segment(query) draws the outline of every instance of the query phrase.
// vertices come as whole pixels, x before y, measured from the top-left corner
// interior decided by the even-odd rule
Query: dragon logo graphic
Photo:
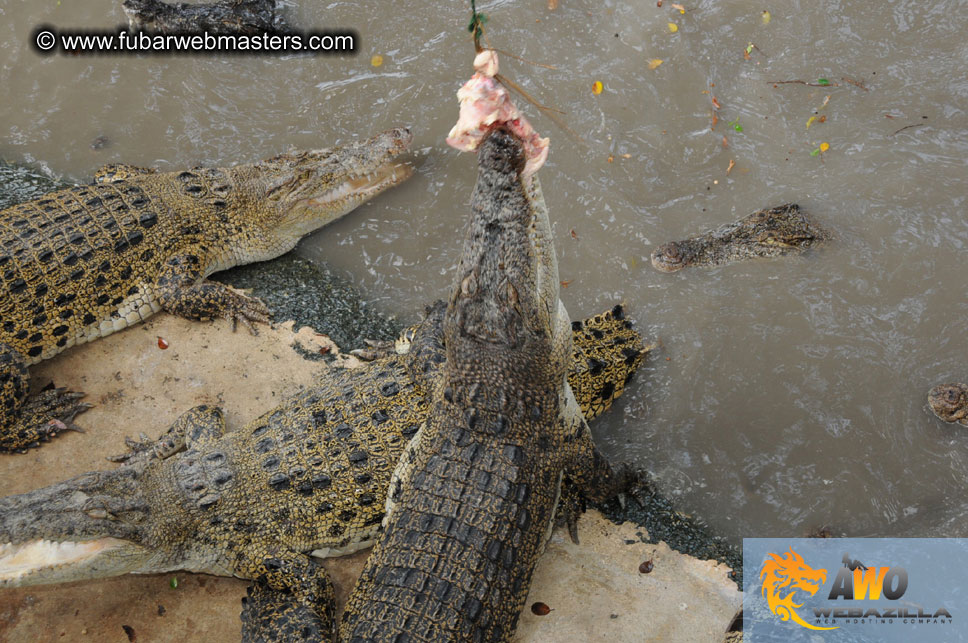
[[[826,581],[826,570],[813,568],[806,564],[801,556],[790,547],[789,553],[779,556],[770,552],[760,575],[762,582],[761,594],[766,598],[770,611],[784,621],[791,620],[804,627],[813,630],[826,630],[839,629],[835,627],[821,627],[809,624],[794,609],[802,607],[803,603],[794,603],[794,597],[798,589],[813,597]]]

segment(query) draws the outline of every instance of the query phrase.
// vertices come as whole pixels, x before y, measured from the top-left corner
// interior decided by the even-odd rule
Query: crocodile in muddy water
[[[665,272],[675,272],[689,266],[719,266],[747,259],[758,258],[768,258],[801,253],[828,240],[829,234],[808,219],[797,204],[786,204],[777,207],[760,210],[734,223],[686,240],[666,243],[658,247],[651,255],[651,264],[658,270]]]
[[[566,313],[558,297],[559,279],[547,212],[536,177],[524,178],[525,152],[521,140],[500,127],[486,136],[478,152],[478,175],[460,263],[444,321],[446,359],[441,379],[432,391],[429,417],[404,453],[391,481],[384,528],[341,618],[340,639],[346,641],[505,641],[513,633],[530,585],[531,575],[551,529],[565,474],[586,495],[599,500],[619,487],[623,479],[597,450],[565,377],[572,339]],[[327,635],[326,615],[314,623],[305,604],[277,610],[259,582],[250,600],[258,607],[246,609],[249,629],[259,631],[259,608],[268,609],[277,634],[307,625]]]
[[[284,154],[258,163],[227,168],[196,168],[179,172],[159,172],[122,167],[100,172],[98,184],[61,190],[0,211],[0,451],[19,451],[33,446],[70,427],[74,416],[86,407],[75,393],[53,388],[28,398],[27,367],[72,347],[118,331],[161,310],[187,318],[204,320],[222,317],[246,324],[268,321],[268,310],[260,303],[221,284],[205,280],[209,274],[234,266],[276,257],[293,248],[301,237],[341,216],[412,174],[410,167],[394,159],[410,146],[410,131],[398,127],[363,141],[325,150]]]
[[[170,34],[198,33],[203,32],[215,35],[228,34],[255,35],[273,31],[276,26],[276,0],[226,0],[205,4],[167,3],[160,0],[124,0],[122,7],[128,18],[131,29]]]
[[[968,427],[968,384],[960,383],[950,383],[936,386],[929,392],[928,403],[933,413],[940,419],[949,423],[959,423]]]

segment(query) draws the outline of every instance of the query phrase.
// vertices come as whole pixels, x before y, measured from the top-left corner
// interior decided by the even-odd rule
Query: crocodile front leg
[[[205,321],[223,317],[233,321],[233,331],[239,321],[253,334],[259,334],[251,322],[270,323],[270,310],[261,302],[221,283],[204,280],[202,261],[195,255],[180,255],[170,258],[156,281],[159,303],[165,311],[188,319]]]
[[[332,583],[324,567],[317,561],[308,556],[294,552],[267,552],[264,556],[251,559],[255,567],[244,574],[256,579],[247,590],[247,596],[243,598],[242,623],[242,643],[262,643],[306,641],[323,642],[332,640],[335,621],[335,595]]]
[[[75,416],[91,406],[78,401],[85,394],[61,388],[48,388],[33,396],[28,396],[29,380],[25,359],[17,350],[7,344],[0,342],[0,453],[25,452],[27,448],[37,447],[63,430],[82,430],[72,422]]]
[[[125,442],[129,449],[128,453],[107,457],[109,461],[131,464],[138,462],[144,462],[154,458],[165,459],[184,448],[195,449],[203,449],[214,445],[225,433],[224,411],[219,407],[208,405],[199,405],[187,411],[177,418],[164,434],[155,441],[142,433],[139,442],[126,437]]]

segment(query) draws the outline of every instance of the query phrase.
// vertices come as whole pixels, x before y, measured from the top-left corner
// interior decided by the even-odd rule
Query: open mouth
[[[47,540],[36,540],[18,544],[0,544],[0,585],[14,585],[25,576],[46,571],[65,566],[78,566],[94,559],[111,550],[130,546],[127,542],[109,537],[90,541],[78,542],[58,542]]]

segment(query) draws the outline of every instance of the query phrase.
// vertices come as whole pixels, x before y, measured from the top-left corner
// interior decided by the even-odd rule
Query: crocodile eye
[[[662,247],[662,255],[665,260],[675,262],[679,261],[681,258],[681,254],[677,246],[670,244]]]

